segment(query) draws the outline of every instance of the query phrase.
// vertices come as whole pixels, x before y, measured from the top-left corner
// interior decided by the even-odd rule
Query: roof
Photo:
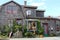
[[[35,19],[46,20],[46,19],[49,20],[59,20],[60,22],[60,19],[56,18],[52,18],[42,17],[34,17],[36,18],[32,17],[27,18],[29,17],[26,18],[29,19]]]
[[[45,10],[36,10],[36,12],[45,12]]]
[[[10,1],[8,2],[3,4],[2,6],[6,5],[12,2],[19,6],[21,6],[19,4],[14,1]]]
[[[10,1],[8,2],[3,4],[2,6],[4,6],[12,2],[19,6],[20,7],[21,7],[23,17],[24,15],[23,10],[21,5],[17,3],[14,1]]]
[[[27,5],[23,7],[28,8],[37,9],[37,6],[29,6]]]
[[[19,4],[14,1],[10,1],[8,2],[3,4],[2,6],[3,6],[12,2],[19,6],[21,5]],[[32,8],[36,9],[38,7],[36,6],[27,6],[27,5],[23,7],[28,8]]]
[[[12,2],[19,6],[21,5],[14,1],[10,1],[8,2],[7,2],[1,5],[4,6]]]

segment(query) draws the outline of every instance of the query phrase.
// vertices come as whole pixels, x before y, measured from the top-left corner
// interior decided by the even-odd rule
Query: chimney
[[[10,0],[12,1],[14,0]]]
[[[25,7],[27,5],[27,1],[25,0],[24,3]]]

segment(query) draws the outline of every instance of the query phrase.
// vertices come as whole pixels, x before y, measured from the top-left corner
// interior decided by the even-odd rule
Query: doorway
[[[49,32],[48,31],[48,23],[43,23],[44,31],[44,36],[46,36],[47,37]]]

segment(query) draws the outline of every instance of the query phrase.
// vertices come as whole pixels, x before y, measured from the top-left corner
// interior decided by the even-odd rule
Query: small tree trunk
[[[13,37],[12,36],[12,32],[9,33],[9,38]]]

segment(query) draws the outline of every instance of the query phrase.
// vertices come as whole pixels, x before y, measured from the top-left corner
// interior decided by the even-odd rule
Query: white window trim
[[[32,14],[31,10],[27,10],[26,13],[27,16]]]

